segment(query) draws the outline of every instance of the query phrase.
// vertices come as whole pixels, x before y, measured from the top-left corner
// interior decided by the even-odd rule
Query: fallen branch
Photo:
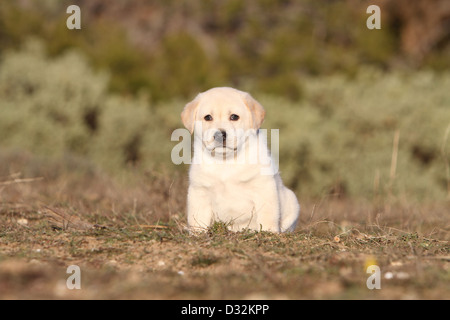
[[[5,181],[0,182],[0,186],[9,185],[19,183],[26,183],[31,182],[38,181],[43,179],[43,177],[39,177],[35,178],[30,178],[20,179],[16,179]]]
[[[169,229],[169,227],[168,226],[160,225],[143,225],[140,224],[136,225],[136,226],[143,229],[157,229],[155,230],[162,229]]]
[[[103,229],[107,227],[99,225],[90,223],[82,220],[77,216],[68,214],[57,209],[48,207],[49,206],[44,206],[43,208],[50,223],[54,226],[61,229],[66,230],[70,229],[75,230],[79,230],[84,231],[94,229]]]

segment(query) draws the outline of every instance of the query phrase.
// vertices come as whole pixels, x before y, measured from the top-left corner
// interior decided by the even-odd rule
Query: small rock
[[[17,222],[19,225],[26,226],[28,224],[28,220],[24,218],[21,218],[17,220]]]

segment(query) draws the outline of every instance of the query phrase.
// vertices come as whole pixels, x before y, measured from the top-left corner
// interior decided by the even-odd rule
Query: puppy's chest
[[[259,167],[246,165],[222,165],[199,166],[192,169],[190,176],[190,182],[196,186],[215,189],[216,188],[222,189],[225,187],[241,187],[250,185],[256,183],[260,176],[260,171]]]
[[[192,182],[196,186],[201,188],[207,193],[211,203],[212,209],[214,213],[224,220],[228,220],[228,218],[234,218],[248,214],[250,215],[255,209],[255,205],[254,201],[256,188],[258,183],[258,174],[249,170],[228,170],[215,170],[213,175],[210,171],[197,172]]]
[[[211,205],[213,212],[219,220],[227,221],[233,219],[244,218],[252,214],[255,210],[254,198],[250,189],[246,188],[245,185],[231,184],[222,184],[210,189],[210,195]]]

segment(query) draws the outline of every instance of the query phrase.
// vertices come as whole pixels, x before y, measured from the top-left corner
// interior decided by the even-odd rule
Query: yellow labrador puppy
[[[262,106],[247,93],[231,88],[222,87],[211,89],[198,95],[193,101],[187,104],[181,114],[182,122],[190,132],[194,134],[194,153],[189,174],[189,184],[187,206],[187,220],[190,231],[204,230],[215,221],[226,222],[232,230],[237,231],[245,228],[278,232],[294,231],[299,215],[300,207],[295,194],[284,186],[276,167],[270,156],[266,142],[259,129],[264,119],[265,112]]]

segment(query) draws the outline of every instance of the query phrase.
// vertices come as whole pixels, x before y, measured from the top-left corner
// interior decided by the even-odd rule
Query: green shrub
[[[82,56],[73,51],[50,61],[45,55],[42,45],[36,41],[29,41],[22,52],[9,52],[4,57],[0,71],[0,107],[2,111],[2,116],[0,120],[0,145],[7,145],[22,146],[32,151],[44,152],[50,155],[60,155],[66,151],[82,154],[89,154],[89,139],[96,119],[90,119],[100,108],[108,81],[106,75],[93,73]]]
[[[450,92],[450,74],[427,71],[412,73],[386,73],[370,69],[363,69],[352,77],[340,75],[303,78],[297,87],[302,88],[300,101],[294,102],[288,98],[256,91],[250,93],[263,104],[267,112],[264,129],[280,129],[280,170],[285,183],[296,191],[300,198],[338,194],[342,196],[371,198],[377,195],[390,195],[421,200],[445,199],[448,194],[449,177],[447,173],[450,156]],[[170,142],[172,130],[182,127],[180,113],[185,103],[194,96],[150,106],[145,95],[134,97],[108,93],[108,76],[93,71],[81,54],[71,50],[57,58],[49,59],[40,43],[32,40],[20,51],[6,53],[0,65],[0,148],[19,148],[50,157],[63,157],[69,155],[88,159],[113,175],[123,173],[131,166],[139,170],[187,171],[188,165],[175,166],[170,159],[171,149],[179,142]],[[394,137],[399,134],[398,148],[394,148]],[[394,167],[392,160],[395,153],[397,162]]]
[[[24,1],[2,0],[0,6],[0,54],[12,48],[18,48],[31,35],[44,40],[50,56],[56,57],[75,48],[84,54],[92,67],[109,72],[108,91],[123,94],[135,94],[146,92],[151,103],[165,101],[178,97],[184,98],[218,85],[247,86],[255,91],[285,96],[294,101],[300,100],[305,91],[297,80],[300,75],[327,75],[337,72],[355,75],[360,66],[377,66],[389,71],[403,68],[432,67],[436,70],[449,70],[450,47],[445,37],[420,59],[414,59],[401,49],[401,39],[408,28],[403,27],[406,21],[398,17],[390,8],[383,9],[382,30],[370,30],[366,28],[367,4],[344,1],[314,0],[292,1],[279,0],[261,1],[204,1],[198,2],[162,1],[126,3],[120,2],[104,5],[102,1],[84,2],[79,4],[82,10],[82,30],[68,30],[66,25],[68,1]]]
[[[51,157],[73,154],[90,158],[104,168],[112,172],[121,170],[127,165],[139,166],[150,168],[170,159],[170,131],[162,125],[167,122],[159,111],[148,104],[148,100],[143,95],[140,99],[121,97],[107,92],[108,78],[106,74],[93,72],[82,55],[74,51],[69,51],[60,57],[51,59],[46,56],[42,43],[35,40],[28,42],[22,51],[10,52],[5,55],[0,68],[0,147],[10,147],[21,148]]]
[[[444,198],[448,194],[447,185],[446,168],[449,164],[450,139],[445,140],[445,133],[450,124],[450,94],[447,89],[450,84],[450,74],[439,75],[429,72],[422,72],[410,74],[392,73],[384,73],[370,69],[363,69],[353,80],[343,76],[336,76],[304,79],[305,100],[296,104],[264,96],[262,100],[268,111],[265,126],[269,128],[280,128],[280,167],[288,184],[295,187],[300,194],[316,195],[336,192],[353,196],[372,196],[376,193],[412,196],[419,199],[436,198]],[[394,138],[397,130],[399,134],[399,142],[395,175],[391,176]]]

